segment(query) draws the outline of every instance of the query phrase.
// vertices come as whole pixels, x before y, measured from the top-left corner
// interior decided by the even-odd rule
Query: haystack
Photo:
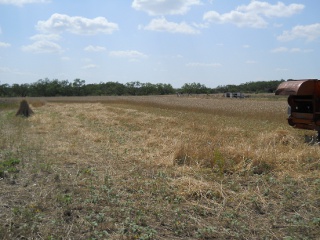
[[[22,116],[20,115],[27,117],[31,116],[34,112],[32,110],[29,106],[28,102],[26,100],[22,100],[20,103],[20,105],[19,109],[16,114],[16,116]]]

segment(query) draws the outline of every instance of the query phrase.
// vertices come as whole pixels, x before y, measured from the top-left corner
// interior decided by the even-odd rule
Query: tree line
[[[274,93],[280,83],[284,82],[286,80],[280,79],[282,80],[261,81],[253,82],[249,82],[238,85],[232,85],[218,86],[218,87],[214,89],[214,92],[220,93],[225,92],[234,92],[253,93]]]
[[[54,79],[52,80],[45,78],[30,84],[0,84],[0,97],[22,97],[26,96],[35,97],[71,96],[98,96],[105,95],[109,96],[132,95],[163,95],[174,94],[178,92],[182,94],[206,94],[230,92],[260,93],[265,92],[274,92],[279,84],[285,80],[278,80],[254,82],[250,82],[238,85],[231,85],[219,86],[216,88],[207,88],[204,84],[196,83],[186,83],[180,88],[173,88],[171,84],[165,84],[159,83],[155,84],[149,83],[142,83],[137,81],[124,84],[117,82],[105,82],[89,84],[85,84],[85,80],[77,79],[71,82],[67,80],[62,80]]]

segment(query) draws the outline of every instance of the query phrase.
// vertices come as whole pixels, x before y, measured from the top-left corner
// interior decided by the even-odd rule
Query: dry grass
[[[0,198],[0,239],[28,238],[33,239],[250,239],[315,239],[319,236],[320,218],[320,147],[304,143],[304,135],[313,133],[293,129],[286,124],[286,99],[250,99],[242,100],[213,97],[192,98],[154,97],[113,97],[28,99],[36,114],[27,119],[14,117],[15,109],[7,109],[0,112],[0,162],[6,162],[0,183],[2,191]]]
[[[39,99],[37,100],[33,100],[29,101],[30,105],[34,108],[36,108],[44,106],[46,103],[46,101]]]

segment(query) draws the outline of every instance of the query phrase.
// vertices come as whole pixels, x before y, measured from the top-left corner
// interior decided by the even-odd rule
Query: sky
[[[320,78],[320,19],[319,15],[320,1],[314,0],[251,1],[247,0],[228,1],[223,0],[10,0],[0,0],[0,84],[15,84],[34,83],[40,79],[72,80],[79,78],[87,83],[114,82],[125,83],[138,81],[142,83],[166,83],[178,88],[187,83],[200,83],[212,88],[219,86],[232,84],[237,85],[248,82],[278,80]]]

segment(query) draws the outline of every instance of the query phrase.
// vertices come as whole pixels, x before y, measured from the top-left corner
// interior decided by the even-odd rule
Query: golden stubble
[[[176,133],[170,128],[170,121],[175,121],[170,117],[155,116],[151,114],[139,112],[129,108],[122,108],[96,103],[74,103],[72,104],[48,104],[31,119],[32,126],[31,131],[35,139],[41,139],[42,150],[61,164],[68,162],[79,164],[86,164],[93,163],[96,165],[104,164],[107,160],[105,156],[111,155],[116,156],[126,161],[135,160],[143,161],[147,164],[169,165],[172,164],[172,154],[178,141],[175,136]]]
[[[317,187],[316,176],[319,176],[319,165],[320,153],[319,146],[304,144],[304,135],[312,132],[296,130],[287,125],[285,111],[286,101],[271,101],[216,99],[169,98],[155,97],[134,98],[116,102],[110,101],[92,102],[88,101],[60,102],[48,102],[44,105],[39,104],[33,116],[27,119],[16,119],[1,130],[3,135],[0,143],[2,147],[23,153],[25,183],[17,186],[21,191],[10,191],[10,186],[6,186],[5,202],[23,195],[25,204],[22,208],[51,214],[58,219],[68,217],[70,213],[77,213],[79,217],[61,224],[61,232],[67,234],[73,232],[81,236],[80,231],[71,229],[75,227],[93,229],[85,220],[93,212],[104,211],[114,216],[110,229],[119,228],[119,223],[128,217],[124,213],[137,209],[148,212],[152,209],[153,213],[144,217],[151,221],[149,225],[162,231],[163,226],[149,216],[159,215],[179,230],[186,216],[178,218],[173,209],[184,208],[192,212],[188,221],[194,223],[190,231],[196,227],[206,229],[216,224],[221,232],[220,237],[229,236],[231,225],[237,223],[252,229],[261,229],[265,235],[281,238],[286,236],[283,225],[279,222],[279,228],[272,227],[280,216],[288,213],[287,209],[293,208],[307,219],[316,219],[314,214],[307,209],[315,209],[317,195],[313,194]],[[116,213],[108,209],[111,194],[96,204],[93,196],[101,197],[105,192],[100,187],[104,187],[117,197]],[[297,192],[302,195],[309,188],[307,204]],[[48,224],[43,226],[42,232],[50,232],[52,227]],[[243,231],[243,236],[248,239],[251,233]],[[120,231],[114,230],[116,240]],[[168,213],[163,212],[163,207],[168,207]],[[294,206],[301,206],[301,211]],[[296,196],[295,202],[290,200]],[[46,200],[47,205],[41,204]],[[306,203],[308,208],[303,208]]]
[[[258,102],[252,101],[242,102],[236,99],[232,105],[230,100],[223,101],[219,99],[214,102],[215,108],[221,110],[224,103],[227,115],[219,115],[190,111],[181,111],[176,107],[177,111],[163,109],[162,112],[151,110],[144,103],[141,107],[102,103],[47,103],[44,108],[39,108],[39,112],[29,120],[33,126],[30,130],[33,134],[34,139],[40,139],[41,151],[48,155],[47,159],[62,164],[92,164],[96,166],[107,165],[117,169],[117,164],[125,162],[130,165],[131,161],[137,161],[147,165],[164,166],[177,166],[177,171],[184,171],[177,162],[180,158],[186,160],[183,164],[190,166],[217,168],[225,172],[242,172],[248,171],[260,164],[267,166],[267,171],[286,172],[302,170],[300,162],[307,158],[317,158],[320,154],[316,147],[307,145],[303,142],[301,132],[295,131],[286,125],[285,121],[276,127],[275,123],[264,119],[264,115],[270,115],[275,111],[273,107],[280,104],[272,102]],[[247,112],[254,112],[256,116],[243,118],[241,107]],[[108,156],[116,156],[118,162],[110,164]],[[194,101],[196,105],[200,104],[198,99]],[[233,116],[229,116],[231,111],[235,111]],[[275,122],[281,121],[274,118]]]

